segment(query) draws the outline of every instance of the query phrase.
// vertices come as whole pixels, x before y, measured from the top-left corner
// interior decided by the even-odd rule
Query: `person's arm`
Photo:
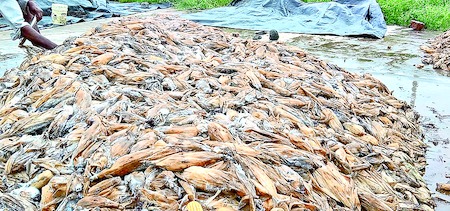
[[[8,23],[10,24],[14,31],[11,35],[11,39],[15,40],[21,37],[31,41],[34,45],[42,47],[48,49],[54,49],[57,45],[51,41],[40,34],[39,32],[32,28],[28,22],[24,19],[23,15],[24,15],[20,4],[24,2],[24,0],[16,1],[18,0],[0,0],[0,12]],[[27,2],[27,7],[31,14],[30,8],[36,15],[43,14],[39,12],[40,8],[37,6],[35,2],[29,3],[33,0]]]
[[[43,12],[42,10],[37,4],[34,0],[28,0],[27,7],[28,5],[28,11],[37,18],[37,21],[39,21],[41,20],[43,16]]]
[[[33,45],[39,46],[48,49],[52,49],[56,47],[57,45],[45,37],[40,34],[38,30],[33,29],[32,26],[28,26],[21,27],[21,35],[25,38],[33,43]],[[27,12],[30,14],[27,14],[29,20],[26,21],[31,21],[32,17],[35,16],[38,22],[42,19],[43,13],[42,9],[40,8],[34,0],[20,0],[19,4],[26,4],[27,8]]]
[[[51,50],[49,49],[53,49],[58,46],[57,45],[39,33],[35,30],[29,25],[28,25],[21,28],[21,35],[33,43],[33,45],[39,46]]]

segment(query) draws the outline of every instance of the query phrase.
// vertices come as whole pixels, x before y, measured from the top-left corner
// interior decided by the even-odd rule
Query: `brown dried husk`
[[[1,172],[7,178],[0,183],[0,206],[14,207],[12,192],[19,183],[32,184],[40,190],[42,202],[23,197],[15,202],[28,209],[62,209],[68,207],[119,209],[185,210],[189,202],[196,201],[206,210],[399,210],[411,207],[430,208],[434,206],[423,179],[425,146],[418,125],[418,115],[405,102],[397,100],[382,83],[368,74],[357,75],[320,60],[295,47],[272,42],[268,43],[238,38],[213,27],[206,27],[177,17],[161,15],[147,18],[123,18],[93,29],[82,36],[66,40],[62,46],[29,58],[20,67],[8,71],[1,80],[0,121]]]
[[[421,61],[425,64],[429,64],[433,65],[433,68],[448,71],[450,71],[450,30],[439,35],[432,39],[426,44],[421,46],[422,51],[425,53],[424,57]]]

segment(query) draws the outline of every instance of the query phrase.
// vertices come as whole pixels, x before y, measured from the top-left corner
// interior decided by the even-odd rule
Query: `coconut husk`
[[[426,44],[420,47],[422,51],[424,51],[425,54],[422,60],[423,64],[429,64],[433,65],[433,68],[448,71],[450,71],[450,30],[448,31],[443,33],[431,40]]]
[[[393,97],[387,87],[369,74],[359,75],[320,60],[295,47],[276,42],[263,42],[239,38],[216,28],[208,27],[173,16],[160,15],[146,18],[122,18],[92,29],[80,36],[68,39],[54,50],[42,52],[26,59],[21,66],[5,73],[0,86],[0,150],[0,171],[5,177],[0,183],[0,206],[50,210],[62,210],[69,207],[78,209],[217,210],[399,210],[411,207],[430,208],[434,206],[423,178],[426,146],[418,124],[418,116],[408,104]],[[19,184],[39,190],[42,199],[17,196]]]

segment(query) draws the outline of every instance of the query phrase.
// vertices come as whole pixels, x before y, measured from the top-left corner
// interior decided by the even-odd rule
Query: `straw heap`
[[[0,121],[0,173],[4,176],[0,183],[0,206],[13,210],[69,210],[73,208],[143,209],[152,210],[185,210],[189,202],[196,201],[206,210],[431,210],[434,205],[422,176],[425,165],[423,136],[418,126],[418,116],[407,104],[394,98],[386,86],[369,75],[357,75],[317,59],[295,47],[242,39],[215,28],[204,26],[172,16],[158,16],[150,18],[121,19],[96,28],[79,37],[70,39],[57,49],[29,58],[18,68],[8,71],[1,80]]]
[[[448,31],[438,36],[429,42],[428,45],[423,45],[422,44],[421,49],[426,53],[422,61],[425,64],[432,64],[434,69],[439,69],[443,70],[450,71],[450,31]]]

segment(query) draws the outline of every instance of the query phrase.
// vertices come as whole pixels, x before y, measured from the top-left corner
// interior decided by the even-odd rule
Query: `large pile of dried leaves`
[[[421,49],[426,53],[422,61],[425,64],[432,64],[434,69],[439,69],[443,70],[450,71],[450,30],[436,37],[435,39],[431,40],[429,44],[421,46]]]
[[[432,210],[433,203],[423,178],[425,145],[417,121],[417,114],[405,103],[396,99],[382,83],[369,75],[356,75],[319,60],[294,47],[243,39],[213,28],[170,16],[158,16],[144,19],[121,19],[94,29],[80,37],[68,40],[59,48],[28,59],[18,68],[10,71],[1,79],[0,134],[0,207],[12,210],[70,210],[74,208],[93,208],[165,210],[184,210],[189,202],[196,201],[206,210]]]

